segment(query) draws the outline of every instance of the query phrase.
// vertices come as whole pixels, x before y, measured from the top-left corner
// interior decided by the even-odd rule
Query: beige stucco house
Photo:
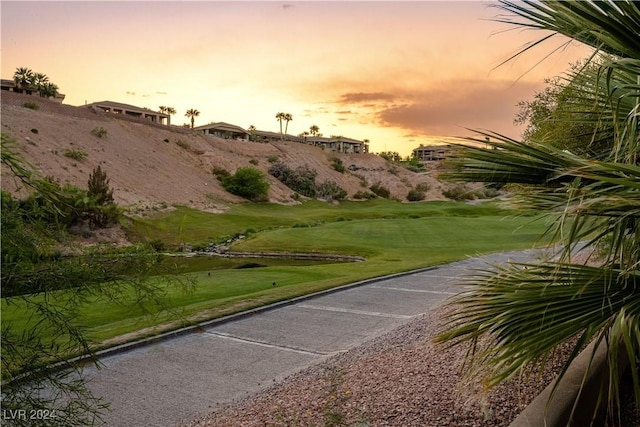
[[[120,114],[131,117],[146,119],[154,123],[170,125],[170,115],[145,108],[143,108],[127,104],[110,101],[103,101],[85,104],[85,107],[98,110],[101,110],[107,113],[116,114]]]

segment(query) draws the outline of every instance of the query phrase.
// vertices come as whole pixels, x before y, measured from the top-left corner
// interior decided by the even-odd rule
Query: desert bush
[[[325,200],[343,200],[347,196],[347,192],[342,188],[335,182],[330,180],[328,180],[317,186],[316,191],[316,197]]]
[[[39,132],[39,130],[35,128],[32,128],[30,131],[35,134],[38,134]]]
[[[106,128],[102,127],[95,127],[91,132],[91,134],[99,138],[101,138],[107,135],[108,132]]]
[[[376,194],[368,191],[357,191],[353,196],[354,199],[363,200],[369,200],[374,199],[378,196]]]
[[[346,169],[344,165],[342,160],[338,158],[333,158],[332,161],[331,167],[335,170],[341,173],[344,173]]]
[[[179,140],[176,140],[176,144],[180,147],[186,150],[190,150],[190,145],[186,142],[181,140],[181,139],[177,139]]]
[[[376,183],[369,187],[370,190],[378,196],[384,198],[390,198],[391,194],[389,189],[385,187],[379,182]]]
[[[68,149],[66,149],[63,154],[65,156],[79,161],[83,160],[87,157],[88,153],[82,150]]]
[[[260,162],[256,159],[252,159],[248,162],[253,165],[258,165],[259,163]]]
[[[149,242],[149,246],[155,251],[157,252],[161,252],[166,250],[166,246],[164,242],[160,239],[154,239]]]
[[[26,108],[28,108],[34,110],[39,110],[39,106],[37,103],[33,102],[26,102],[22,105]]]
[[[265,200],[270,186],[263,173],[255,168],[249,167],[241,167],[234,174],[222,179],[221,183],[225,190],[231,193],[250,200]]]
[[[462,185],[457,185],[447,189],[443,191],[443,195],[448,198],[452,200],[457,201],[472,200],[476,198],[476,194],[472,191],[468,190],[467,188]]]
[[[269,163],[274,163],[278,161],[279,159],[279,157],[275,155],[271,155],[273,156],[269,156],[267,160],[268,160]]]
[[[416,189],[410,189],[407,195],[407,200],[410,201],[419,201],[424,200],[426,196],[425,193]]]
[[[230,172],[223,168],[216,166],[215,165],[212,169],[212,174],[217,177],[217,179],[221,181],[227,178],[231,175]]]
[[[429,184],[425,183],[420,183],[416,185],[415,188],[417,191],[426,192],[424,193],[428,192],[430,188]]]
[[[300,166],[294,170],[282,162],[279,161],[272,164],[268,171],[268,173],[296,192],[308,197],[316,197],[316,188],[315,179],[318,173],[308,167],[309,166]]]

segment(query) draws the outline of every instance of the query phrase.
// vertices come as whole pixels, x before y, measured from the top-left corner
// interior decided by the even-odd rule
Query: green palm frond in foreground
[[[573,111],[557,121],[557,127],[570,122],[587,124],[595,135],[609,134],[606,145],[599,140],[596,150],[570,150],[571,142],[554,140],[554,133],[522,142],[489,132],[482,133],[491,140],[471,139],[474,144],[458,146],[450,161],[449,179],[478,182],[523,184],[525,189],[514,198],[519,202],[553,215],[556,220],[549,230],[561,244],[563,249],[558,259],[530,265],[513,264],[481,271],[468,279],[473,288],[453,299],[447,330],[436,339],[452,345],[463,343],[484,344],[474,348],[469,365],[484,373],[486,385],[492,386],[549,357],[557,347],[571,338],[578,339],[564,370],[587,343],[595,340],[606,346],[610,380],[608,388],[600,393],[611,418],[619,405],[621,385],[617,375],[620,352],[631,361],[629,370],[636,402],[640,407],[640,380],[638,372],[640,352],[640,130],[640,8],[633,1],[526,1],[519,3],[501,1],[498,7],[510,15],[499,15],[498,20],[520,26],[551,31],[591,46],[596,50],[590,64],[568,75]],[[597,252],[599,257],[595,267],[573,263],[578,246],[585,253]],[[551,36],[547,35],[529,46],[537,45]]]

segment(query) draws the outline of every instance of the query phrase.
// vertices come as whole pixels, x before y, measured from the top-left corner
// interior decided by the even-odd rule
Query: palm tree
[[[55,98],[58,94],[58,86],[50,82],[47,82],[42,85],[39,89],[40,96],[48,98]]]
[[[13,77],[15,83],[17,87],[21,89],[25,89],[30,88],[33,84],[34,73],[31,69],[24,67],[20,67],[16,69]]]
[[[282,128],[282,121],[287,119],[286,118],[287,113],[279,112],[275,116],[278,121],[279,119],[280,126],[280,128],[281,138],[283,133]]]
[[[200,112],[196,109],[189,109],[188,111],[187,109],[185,116],[190,118],[191,122],[191,127],[193,130],[194,126],[194,122],[195,118],[196,117],[200,115]]]
[[[32,79],[32,84],[39,92],[48,82],[49,84],[49,78],[45,75],[47,74],[39,73],[34,73]]]
[[[249,133],[249,138],[250,140],[255,142],[257,138],[255,133],[257,129],[256,128],[254,125],[250,125],[247,129],[247,130]]]
[[[310,134],[313,136],[318,136],[319,131],[319,127],[317,125],[314,125],[310,126]]]
[[[621,386],[618,379],[619,357],[622,353],[629,358],[636,404],[640,405],[640,382],[636,362],[640,354],[640,138],[638,130],[640,119],[640,40],[632,34],[640,34],[640,8],[633,1],[572,2],[523,0],[521,4],[502,0],[498,7],[511,15],[500,15],[496,20],[524,27],[552,31],[600,50],[594,57],[596,67],[585,67],[568,76],[571,82],[579,82],[585,112],[597,110],[598,116],[568,117],[563,120],[589,120],[594,127],[604,126],[613,130],[613,145],[602,146],[599,153],[584,151],[579,154],[561,149],[559,142],[533,138],[522,142],[491,132],[479,132],[483,137],[469,139],[478,145],[458,146],[450,162],[454,168],[449,178],[467,181],[526,184],[530,190],[516,196],[518,201],[557,218],[551,235],[557,237],[563,248],[558,261],[544,260],[527,265],[510,264],[480,272],[472,278],[472,289],[455,298],[448,329],[436,339],[454,344],[486,342],[470,357],[471,369],[483,367],[487,386],[493,386],[537,362],[543,362],[562,343],[573,337],[578,339],[564,369],[573,361],[586,343],[593,341],[606,350],[608,367],[605,372],[609,379],[600,395],[609,411],[619,406]],[[603,255],[596,268],[571,262],[578,250],[595,251]],[[551,36],[546,33],[542,39],[524,48],[514,58]],[[577,242],[584,242],[584,249],[577,249]]]
[[[292,122],[292,115],[289,113],[285,113],[284,118],[285,122],[286,120],[285,129],[285,135],[287,132],[288,128],[288,124],[291,120]]]

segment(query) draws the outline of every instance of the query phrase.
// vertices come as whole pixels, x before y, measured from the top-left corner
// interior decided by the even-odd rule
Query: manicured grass
[[[169,225],[182,222],[181,217],[187,217],[179,232],[194,239],[201,235],[208,239],[247,226],[250,218],[255,230],[263,230],[234,245],[233,250],[333,253],[364,256],[365,262],[300,265],[254,260],[247,261],[268,266],[257,268],[234,268],[238,265],[221,266],[218,260],[206,258],[174,259],[170,261],[184,265],[198,284],[188,293],[181,287],[164,283],[161,276],[153,278],[165,294],[141,308],[102,300],[88,300],[79,310],[77,322],[85,328],[89,337],[97,343],[119,335],[162,323],[175,322],[174,327],[186,323],[189,318],[207,319],[364,279],[448,262],[474,255],[508,249],[531,248],[546,226],[534,217],[508,217],[497,205],[473,206],[455,203],[435,203],[401,204],[386,202],[346,204],[345,209],[324,203],[289,207],[269,205],[242,205],[223,215],[213,215],[180,208],[171,214],[143,222],[150,237],[172,236]],[[2,320],[27,330],[29,321],[21,303],[9,306],[2,300]],[[67,298],[62,290],[49,296],[61,303]],[[318,224],[310,227],[292,227],[302,222]]]
[[[316,226],[323,223],[348,220],[385,218],[387,219],[446,216],[482,216],[509,215],[498,203],[487,203],[475,206],[460,202],[447,202],[441,201],[418,203],[403,203],[382,199],[377,199],[372,201],[362,202],[345,201],[336,205],[318,201],[308,201],[299,205],[288,206],[273,204],[246,204],[233,206],[225,214],[214,214],[178,206],[173,211],[157,215],[151,218],[140,218],[132,219],[129,234],[134,240],[146,241],[156,239],[162,240],[166,245],[175,247],[183,243],[189,243],[196,246],[224,240],[234,235],[280,228]]]

